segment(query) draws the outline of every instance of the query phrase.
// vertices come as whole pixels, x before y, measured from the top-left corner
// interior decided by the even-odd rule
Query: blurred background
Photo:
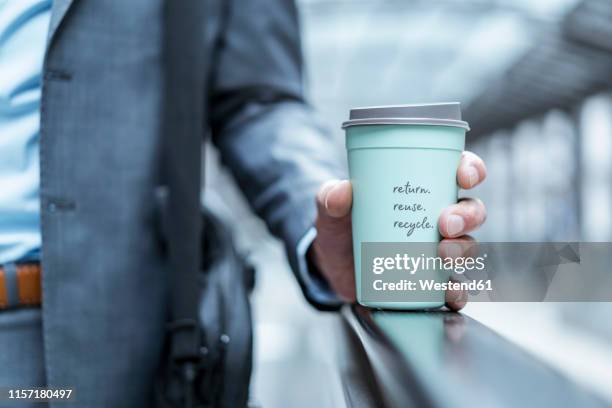
[[[345,160],[344,137],[340,125],[351,107],[360,106],[452,101],[460,101],[473,130],[468,135],[468,148],[486,159],[490,179],[469,195],[479,196],[487,205],[490,218],[476,237],[484,241],[611,241],[612,230],[612,0],[299,0],[309,97],[330,130],[340,160]],[[338,397],[334,357],[334,329],[338,322],[333,315],[314,312],[304,302],[284,258],[282,247],[253,215],[217,159],[214,150],[208,148],[207,201],[242,224],[238,241],[258,267],[258,283],[253,299],[256,324],[256,364],[253,382],[253,402],[265,407],[332,407]],[[464,311],[559,369],[566,375],[612,401],[612,305],[603,303],[563,304],[481,304],[470,304]]]

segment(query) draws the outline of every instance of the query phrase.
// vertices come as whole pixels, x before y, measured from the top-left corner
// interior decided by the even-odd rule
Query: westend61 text
[[[450,281],[446,282],[439,282],[432,279],[426,280],[418,280],[418,282],[403,280],[392,282],[384,282],[381,280],[374,280],[373,285],[373,289],[377,291],[415,291],[419,290],[424,291],[445,291],[449,290],[478,291],[492,291],[492,283],[490,279],[484,280],[476,280],[468,282],[454,282]]]

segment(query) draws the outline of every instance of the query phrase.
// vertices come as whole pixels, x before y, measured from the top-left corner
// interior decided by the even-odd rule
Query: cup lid
[[[466,130],[470,130],[468,123],[462,120],[461,111],[459,102],[449,102],[445,103],[398,105],[367,107],[354,108],[350,110],[350,119],[342,124],[342,128],[346,128],[350,126],[365,125],[398,124],[423,125],[433,125],[459,127]]]

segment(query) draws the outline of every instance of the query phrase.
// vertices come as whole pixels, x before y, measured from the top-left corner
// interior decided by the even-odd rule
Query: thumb
[[[330,180],[322,185],[317,196],[317,206],[320,215],[335,218],[341,218],[347,216],[350,212],[352,204],[352,186],[349,180]]]

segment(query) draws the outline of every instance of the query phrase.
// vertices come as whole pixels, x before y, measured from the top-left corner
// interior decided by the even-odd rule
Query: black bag
[[[252,368],[252,324],[249,300],[248,296],[254,285],[254,270],[236,250],[229,228],[222,220],[204,207],[203,212],[202,255],[202,265],[199,277],[199,305],[193,305],[197,311],[200,340],[199,356],[195,359],[176,358],[173,354],[171,345],[177,334],[190,327],[183,327],[182,322],[174,322],[168,331],[166,359],[161,370],[157,386],[157,398],[158,406],[166,408],[227,407],[235,408],[248,406],[249,385]],[[182,277],[179,272],[174,279]],[[191,322],[183,322],[188,326]]]

